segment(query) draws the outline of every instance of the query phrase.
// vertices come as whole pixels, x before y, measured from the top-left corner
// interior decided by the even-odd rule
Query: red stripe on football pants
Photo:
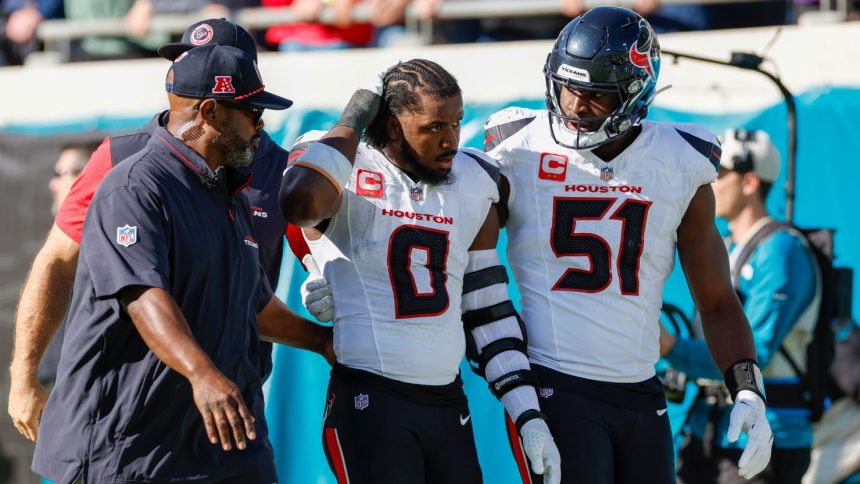
[[[338,484],[349,484],[349,479],[346,470],[345,462],[336,429],[332,428],[325,428],[325,434],[326,444],[330,454]]]
[[[505,418],[506,426],[509,440],[515,460],[523,482],[525,484],[533,484],[532,478],[529,470],[528,463],[522,444],[521,440],[518,434],[515,424],[506,413]]]

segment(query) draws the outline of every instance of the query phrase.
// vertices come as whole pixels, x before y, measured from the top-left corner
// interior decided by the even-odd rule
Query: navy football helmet
[[[636,13],[625,8],[604,6],[595,8],[572,20],[560,33],[544,67],[547,88],[546,98],[552,135],[557,144],[575,149],[591,149],[611,141],[639,123],[647,116],[648,108],[656,93],[656,85],[660,67],[660,49],[656,35],[646,20]],[[620,101],[619,106],[609,115],[584,118],[565,115],[559,103],[561,89],[566,88],[617,94]],[[593,131],[581,131],[568,127],[568,122],[599,126]]]

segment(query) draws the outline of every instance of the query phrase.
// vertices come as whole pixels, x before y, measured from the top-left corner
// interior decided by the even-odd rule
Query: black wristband
[[[536,418],[541,419],[547,422],[547,416],[543,413],[538,410],[534,409],[524,410],[516,420],[515,424],[518,434],[520,434],[523,425],[527,422]]]
[[[751,359],[743,359],[731,365],[724,375],[725,384],[734,402],[737,395],[741,390],[749,390],[759,395],[766,404],[766,396],[761,372],[756,361]]]

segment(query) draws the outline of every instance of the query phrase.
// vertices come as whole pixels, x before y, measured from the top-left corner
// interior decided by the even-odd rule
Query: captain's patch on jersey
[[[381,198],[384,193],[384,178],[382,173],[360,169],[359,168],[356,178],[356,194],[360,196],[366,197]]]
[[[137,242],[137,226],[130,226],[126,224],[126,225],[117,228],[117,232],[116,239],[118,244],[127,247],[131,246]]]
[[[561,181],[565,181],[568,162],[568,157],[564,155],[549,153],[542,153],[540,159],[539,178],[544,180]]]

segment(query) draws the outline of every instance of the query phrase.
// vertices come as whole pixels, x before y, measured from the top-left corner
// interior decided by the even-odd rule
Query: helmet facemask
[[[647,114],[648,105],[653,97],[653,89],[644,89],[642,81],[637,78],[621,83],[604,84],[590,83],[581,83],[550,71],[550,65],[548,61],[544,71],[546,79],[546,98],[551,134],[557,144],[573,149],[593,149],[614,140],[639,123]],[[580,117],[565,114],[560,101],[561,90],[566,88],[583,91],[598,92],[616,96],[619,101],[618,106],[609,114],[600,116]],[[590,131],[583,131],[570,127],[568,123],[578,126],[581,122],[597,128]]]

